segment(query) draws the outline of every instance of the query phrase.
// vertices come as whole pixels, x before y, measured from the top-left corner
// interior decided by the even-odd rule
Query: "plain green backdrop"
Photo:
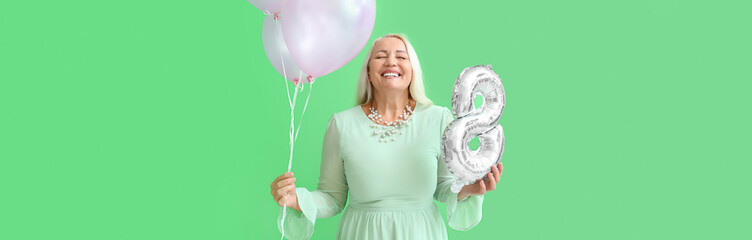
[[[468,233],[448,229],[450,239],[751,239],[752,205],[750,173],[751,71],[750,3],[743,1],[681,1],[677,0],[597,1],[416,1],[378,0],[376,22],[371,40],[386,33],[406,33],[413,42],[422,64],[427,94],[439,106],[449,106],[452,85],[464,67],[490,63],[503,80],[507,102],[501,121],[506,135],[505,169],[498,189],[485,196],[483,221]],[[0,15],[0,239],[279,239],[275,222],[279,210],[269,194],[269,183],[287,169],[289,112],[282,78],[267,61],[261,41],[262,13],[246,1],[1,1]],[[317,80],[297,143],[293,168],[301,188],[316,189],[323,133],[331,114],[353,107],[356,78],[365,55],[362,51],[350,64]],[[334,239],[340,216],[317,220],[313,239]]]

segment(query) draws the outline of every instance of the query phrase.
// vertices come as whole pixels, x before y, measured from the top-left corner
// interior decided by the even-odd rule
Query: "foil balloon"
[[[264,21],[262,31],[262,40],[264,49],[268,59],[280,75],[284,76],[288,80],[292,82],[296,85],[302,80],[307,81],[307,75],[302,72],[292,58],[284,40],[282,30],[280,24],[276,18],[278,18],[277,14],[273,15],[267,15]]]
[[[462,71],[454,85],[451,100],[452,110],[455,120],[450,123],[444,133],[442,149],[446,166],[456,179],[455,183],[451,186],[451,190],[456,193],[460,191],[463,186],[472,184],[487,174],[493,166],[500,162],[504,149],[504,139],[503,128],[499,123],[505,104],[505,96],[500,77],[492,70],[490,65],[479,65],[466,68]],[[469,149],[468,143],[476,137],[480,139],[480,147],[476,150]],[[477,95],[483,96],[483,104],[478,108],[474,108],[474,100]]]

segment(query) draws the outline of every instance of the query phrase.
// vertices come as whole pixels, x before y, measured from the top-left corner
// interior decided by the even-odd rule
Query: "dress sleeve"
[[[450,189],[451,185],[455,182],[455,178],[447,168],[442,154],[438,159],[437,188],[433,199],[446,204],[447,210],[448,225],[455,230],[466,231],[471,229],[481,221],[482,215],[482,211],[483,195],[474,195],[465,198],[459,201],[457,199],[458,193],[453,193]],[[453,116],[449,109],[444,108],[441,124],[441,134],[453,120]],[[443,144],[440,140],[438,144]]]
[[[304,188],[296,188],[298,202],[302,212],[288,207],[284,222],[284,237],[291,239],[310,239],[313,233],[316,218],[326,218],[339,214],[346,204],[348,192],[348,186],[344,171],[343,162],[339,154],[340,136],[334,115],[330,120],[324,138],[320,171],[320,176],[317,190],[311,192]],[[283,212],[281,208],[278,219],[278,229],[282,232],[282,220]]]

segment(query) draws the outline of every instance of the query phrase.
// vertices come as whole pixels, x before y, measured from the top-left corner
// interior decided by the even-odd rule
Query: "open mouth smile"
[[[382,78],[383,77],[389,79],[397,78],[401,76],[401,73],[395,70],[387,70],[381,73]]]

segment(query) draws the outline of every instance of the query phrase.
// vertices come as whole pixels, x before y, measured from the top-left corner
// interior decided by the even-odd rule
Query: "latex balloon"
[[[278,72],[296,85],[302,80],[305,82],[308,76],[300,70],[291,56],[284,40],[282,30],[280,24],[273,15],[267,15],[264,21],[262,31],[262,39],[265,52],[270,62]]]
[[[293,58],[301,70],[315,77],[323,76],[343,66],[358,55],[369,39],[375,22],[376,6],[375,0],[288,0],[283,3],[281,14],[281,20],[285,41]]]
[[[455,183],[451,186],[451,190],[456,193],[460,191],[463,186],[470,184],[483,177],[490,171],[491,167],[499,163],[504,151],[504,138],[503,129],[498,122],[502,114],[505,104],[505,96],[500,77],[492,70],[490,65],[479,65],[466,68],[462,71],[453,88],[451,104],[453,113],[456,119],[450,123],[444,133],[442,149],[446,166],[456,179]],[[468,145],[475,136],[479,138],[481,144],[477,150],[471,150]],[[474,106],[474,99],[477,95],[482,95],[484,102],[477,110]]]
[[[250,3],[257,8],[262,11],[267,15],[272,15],[276,13],[279,13],[282,7],[282,4],[283,0],[248,0],[249,4]]]

